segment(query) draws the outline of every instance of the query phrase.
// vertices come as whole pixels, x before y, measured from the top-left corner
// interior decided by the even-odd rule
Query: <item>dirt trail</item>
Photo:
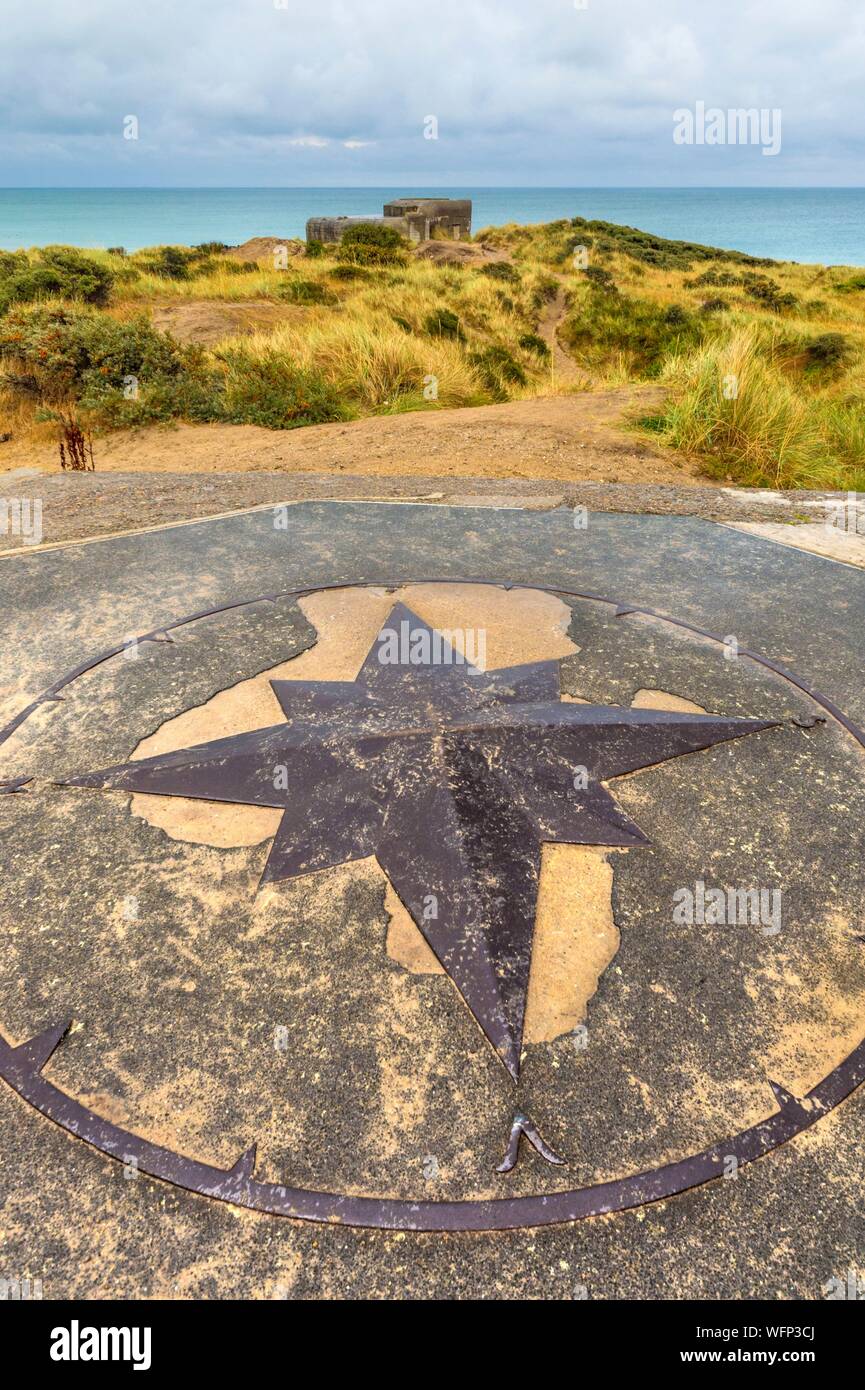
[[[657,386],[614,389],[509,402],[498,405],[417,412],[281,431],[241,425],[182,425],[111,434],[93,441],[97,471],[200,473],[262,471],[414,477],[426,476],[638,483],[677,483],[702,481],[697,465],[663,452],[653,443],[627,433],[626,419],[656,409],[662,394]],[[0,472],[28,466],[55,473],[59,467],[56,446],[12,442],[0,446]]]
[[[558,337],[558,330],[564,320],[567,310],[567,297],[564,285],[560,284],[554,299],[548,301],[537,327],[538,334],[546,343],[550,351],[552,364],[553,380],[557,386],[578,384],[589,385],[591,381],[589,374],[577,364],[571,356],[563,348]]]

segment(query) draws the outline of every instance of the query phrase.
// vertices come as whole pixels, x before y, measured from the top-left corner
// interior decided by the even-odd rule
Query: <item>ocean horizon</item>
[[[156,244],[195,244],[215,239],[234,245],[259,234],[302,238],[308,216],[346,213],[380,213],[383,202],[394,196],[470,196],[474,203],[473,230],[510,222],[529,224],[577,216],[626,224],[661,236],[809,264],[865,266],[865,188],[562,188],[405,186],[374,187],[225,188],[0,188],[0,248],[8,250],[59,243],[84,247],[124,246],[129,251]]]

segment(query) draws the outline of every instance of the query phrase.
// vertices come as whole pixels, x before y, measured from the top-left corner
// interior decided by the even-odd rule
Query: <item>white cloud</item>
[[[559,183],[760,182],[766,163],[737,148],[710,162],[671,144],[672,110],[702,99],[710,105],[782,107],[786,147],[773,176],[788,182],[861,181],[865,101],[861,77],[865,55],[865,13],[857,0],[731,0],[719,7],[687,0],[591,0],[583,11],[564,0],[438,0],[432,5],[410,6],[403,0],[288,0],[284,9],[267,0],[160,0],[128,7],[113,0],[44,0],[4,16],[0,71],[0,182],[316,182],[363,168],[380,181],[413,180]],[[137,114],[142,138],[133,147],[122,139],[122,119]],[[423,141],[423,119],[432,112],[439,118],[439,141]]]

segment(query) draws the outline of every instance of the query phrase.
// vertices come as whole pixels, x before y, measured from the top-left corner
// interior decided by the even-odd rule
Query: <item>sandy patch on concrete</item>
[[[621,937],[612,916],[613,867],[608,859],[609,851],[601,847],[562,844],[544,844],[523,1040],[528,1043],[551,1041],[570,1031],[585,1019],[589,999],[597,990],[599,979],[618,951]]]
[[[444,970],[416,924],[388,880],[385,897],[385,908],[390,917],[386,941],[387,956],[412,974],[445,974]]]
[[[632,701],[632,708],[663,710],[673,712],[687,712],[703,714],[707,713],[706,709],[698,704],[675,694],[654,689],[642,689],[637,692]]]
[[[780,522],[743,522],[726,524],[749,534],[796,548],[830,559],[865,568],[865,535],[852,534],[824,523],[805,523],[792,525]]]
[[[524,1043],[550,1042],[574,1029],[587,1016],[588,1002],[597,989],[600,977],[617,953],[621,939],[612,912],[613,867],[608,858],[611,851],[603,847],[549,843],[543,846],[530,979],[524,1027]],[[384,905],[390,916],[387,938],[387,955],[406,970],[416,974],[443,974],[443,969],[410,915],[388,882]],[[704,708],[675,694],[657,690],[640,690],[632,702],[633,707],[704,713]],[[563,694],[563,701],[587,704],[584,699]]]

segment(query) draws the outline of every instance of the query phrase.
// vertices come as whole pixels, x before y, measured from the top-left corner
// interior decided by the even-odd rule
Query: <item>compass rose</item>
[[[285,721],[276,725],[86,774],[65,784],[276,808],[283,812],[261,879],[271,883],[374,855],[511,1077],[518,1081],[542,848],[548,842],[633,848],[648,843],[640,829],[617,805],[605,782],[775,725],[773,721],[563,702],[557,660],[481,672],[406,607],[396,604],[353,681],[272,681]],[[436,661],[393,660],[393,634],[409,624],[411,653],[435,653]]]

